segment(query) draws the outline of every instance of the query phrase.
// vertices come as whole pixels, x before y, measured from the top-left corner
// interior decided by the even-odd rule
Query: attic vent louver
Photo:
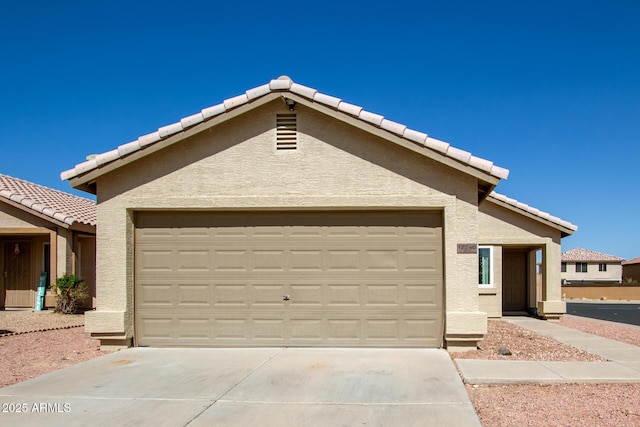
[[[288,113],[286,114],[277,114],[277,129],[276,150],[295,150],[297,147],[297,121],[295,113]]]

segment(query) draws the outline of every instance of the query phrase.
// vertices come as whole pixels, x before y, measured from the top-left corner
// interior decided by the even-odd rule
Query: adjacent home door
[[[503,312],[511,312],[526,311],[527,307],[527,264],[528,252],[520,250],[503,250],[503,270],[502,274],[503,298]]]
[[[31,275],[30,273],[31,247],[30,242],[22,241],[5,241],[5,253],[3,278],[6,291],[5,298],[5,307],[34,307],[35,287],[30,282]]]

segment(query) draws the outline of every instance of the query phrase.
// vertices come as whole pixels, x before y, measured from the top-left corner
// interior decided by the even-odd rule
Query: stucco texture
[[[248,209],[254,210],[275,209],[435,209],[443,212],[445,243],[446,334],[482,336],[486,328],[486,315],[478,311],[477,274],[477,256],[457,253],[455,242],[477,242],[477,180],[472,177],[300,104],[296,109],[298,126],[298,148],[294,150],[276,150],[276,114],[289,112],[282,100],[276,100],[149,155],[98,178],[98,232],[97,301],[98,310],[87,315],[87,330],[113,340],[133,337],[133,234],[136,209],[218,209],[225,210]]]

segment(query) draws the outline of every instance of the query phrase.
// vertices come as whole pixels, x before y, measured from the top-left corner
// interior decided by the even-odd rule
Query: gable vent
[[[295,150],[297,147],[297,121],[295,113],[289,113],[287,114],[277,114],[277,129],[276,150]]]

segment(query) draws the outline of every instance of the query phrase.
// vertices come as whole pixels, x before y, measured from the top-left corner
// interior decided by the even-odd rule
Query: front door
[[[34,307],[35,298],[35,287],[30,282],[31,277],[30,264],[31,257],[30,242],[24,241],[6,241],[4,251],[5,256],[4,263],[4,287],[6,291],[5,298],[5,307]]]
[[[517,251],[503,250],[503,268],[502,275],[503,297],[503,312],[509,312],[526,311],[527,307],[527,265],[528,253],[525,251]]]

